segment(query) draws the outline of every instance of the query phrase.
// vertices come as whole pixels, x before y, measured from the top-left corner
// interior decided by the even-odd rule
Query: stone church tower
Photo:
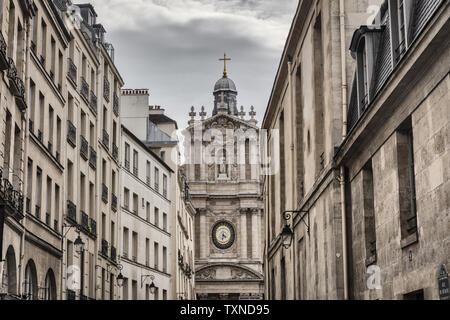
[[[190,114],[191,120],[185,133],[185,173],[188,181],[190,197],[197,211],[194,229],[195,233],[196,249],[195,255],[196,265],[195,274],[197,298],[211,300],[262,299],[264,290],[263,269],[263,234],[264,224],[263,215],[262,184],[259,161],[259,132],[253,106],[246,121],[243,106],[238,113],[237,102],[237,91],[234,83],[227,75],[225,65],[223,76],[214,86],[214,106],[212,116],[208,118],[203,106],[199,114],[201,119],[195,119],[196,113],[193,106]],[[224,57],[225,64],[228,59]]]

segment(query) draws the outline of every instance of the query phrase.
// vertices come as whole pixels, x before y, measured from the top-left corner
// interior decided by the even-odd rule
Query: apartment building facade
[[[172,268],[173,260],[172,236],[172,222],[170,217],[172,213],[171,192],[169,188],[175,176],[172,169],[154,153],[128,129],[122,125],[122,139],[123,169],[121,174],[123,199],[120,216],[121,238],[121,257],[122,273],[124,277],[121,300],[164,300],[173,299],[172,284],[173,279]]]
[[[195,220],[196,210],[191,201],[189,192],[189,188],[185,174],[184,168],[180,167],[177,173],[177,177],[176,194],[179,195],[176,199],[176,204],[177,220],[175,233],[177,244],[176,281],[176,299],[181,300],[195,300],[195,278],[194,274],[195,268],[195,264],[194,260],[195,254],[195,245],[193,228]]]
[[[280,158],[280,173],[265,178],[266,233],[266,293],[270,299],[439,299],[439,277],[446,277],[448,262],[448,196],[448,142],[445,138],[449,121],[449,48],[448,44],[449,4],[445,1],[379,1],[377,13],[366,11],[371,4],[367,1],[300,1],[284,52],[262,128],[278,130],[280,139],[269,140],[269,155]]]
[[[267,155],[272,159],[276,159],[278,170],[264,177],[264,197],[266,217],[265,272],[265,294],[268,299],[344,299],[348,295],[344,285],[345,262],[344,258],[342,215],[340,203],[340,174],[334,165],[334,152],[342,140],[343,109],[346,104],[347,84],[351,82],[355,64],[348,50],[355,26],[363,24],[370,15],[367,9],[374,1],[322,1],[304,0],[299,2],[284,50],[264,119],[262,128],[268,130]],[[284,243],[282,235],[286,230],[292,234],[292,243]]]
[[[441,0],[401,1],[385,0],[371,25],[357,27],[351,40],[350,51],[356,62],[356,70],[352,75],[354,80],[348,105],[348,134],[335,156],[336,164],[342,168],[344,181],[343,191],[347,224],[349,298],[355,299],[390,300],[436,300],[448,298],[448,291],[441,281],[447,277],[450,262],[449,235],[450,226],[449,215],[450,174],[449,170],[450,134],[450,48],[448,39],[450,24],[450,3]]]
[[[30,252],[30,237],[26,237],[28,221],[24,218],[24,205],[26,149],[26,138],[29,102],[26,88],[29,75],[30,38],[29,34],[30,24],[35,13],[35,9],[30,1],[0,1],[0,67],[1,71],[0,92],[0,164],[1,168],[0,183],[0,299],[20,299],[24,293],[37,297],[40,293],[38,286],[47,279],[46,274],[53,274],[52,283],[53,293],[57,290],[54,273],[59,271],[53,265],[36,270],[37,261],[33,260],[34,256]],[[33,282],[32,287],[24,285],[28,281],[25,277],[33,274]],[[52,254],[61,255],[59,246]],[[48,253],[43,244],[39,249]],[[44,290],[40,291],[45,294]]]
[[[4,163],[10,168],[12,163],[15,173],[11,172],[5,194],[23,200],[14,202],[26,218],[14,228],[19,236],[8,248],[8,272],[2,274],[4,291],[22,299],[114,299],[118,297],[116,276],[120,273],[117,256],[119,193],[119,147],[120,142],[119,97],[123,81],[114,65],[112,46],[105,42],[103,26],[96,23],[96,13],[91,5],[72,6],[72,1],[2,1],[2,36],[6,29],[15,47],[5,55],[14,55],[14,60],[21,61],[17,68],[11,65],[10,97],[2,90],[5,100],[17,101],[18,110],[22,111],[21,127],[12,125],[13,116],[18,119],[19,113],[7,111],[4,141],[8,141],[6,151],[9,160]],[[13,176],[19,187],[16,191],[9,182]],[[11,145],[9,141],[23,141],[15,144]],[[14,128],[15,140],[10,138]],[[15,154],[9,153],[12,146]]]

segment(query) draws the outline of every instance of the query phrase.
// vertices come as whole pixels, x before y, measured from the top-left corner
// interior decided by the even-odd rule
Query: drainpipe
[[[293,58],[288,55],[288,75],[290,100],[291,114],[291,125],[292,139],[290,148],[291,150],[291,171],[293,182],[294,182],[295,172],[295,161],[294,163],[295,155],[295,146],[294,142],[296,138],[295,132],[295,128],[294,111],[295,113],[294,99],[293,86],[294,82],[292,78],[293,66]],[[292,270],[293,278],[292,284],[293,290],[293,298],[296,298],[295,282],[296,277],[295,256],[295,244],[290,249],[290,253],[292,261],[292,266],[293,266]],[[291,207],[294,211],[296,209],[295,196],[295,182],[292,186]],[[293,229],[294,227],[292,222]]]
[[[345,140],[347,133],[347,83],[346,60],[346,49],[345,42],[346,38],[345,29],[345,15],[344,0],[340,0],[339,6],[340,8],[340,33],[341,65],[342,87],[342,116],[343,122],[342,135],[342,139]],[[348,264],[347,241],[346,212],[345,185],[345,170],[343,164],[340,168],[340,183],[341,205],[342,240],[343,270],[344,292],[344,299],[349,300],[348,285]]]

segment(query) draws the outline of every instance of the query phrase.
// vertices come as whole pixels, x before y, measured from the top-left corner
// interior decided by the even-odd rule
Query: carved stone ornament
[[[196,279],[203,280],[212,280],[216,279],[216,269],[210,268],[206,269],[196,273]]]

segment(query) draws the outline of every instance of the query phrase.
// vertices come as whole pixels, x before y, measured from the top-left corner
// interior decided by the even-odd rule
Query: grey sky
[[[187,124],[189,110],[193,104],[198,110],[203,104],[210,117],[212,110],[212,92],[214,84],[222,75],[223,64],[217,60],[226,52],[232,59],[228,66],[229,77],[235,81],[239,94],[237,103],[248,111],[251,104],[256,107],[258,121],[262,120],[276,73],[279,61],[298,0],[104,0],[96,0],[91,2],[95,7],[99,17],[98,21],[104,25],[108,33],[106,39],[116,47],[115,61],[125,81],[125,88],[150,88],[150,104],[165,107],[167,114],[178,122],[180,128],[184,128]]]

